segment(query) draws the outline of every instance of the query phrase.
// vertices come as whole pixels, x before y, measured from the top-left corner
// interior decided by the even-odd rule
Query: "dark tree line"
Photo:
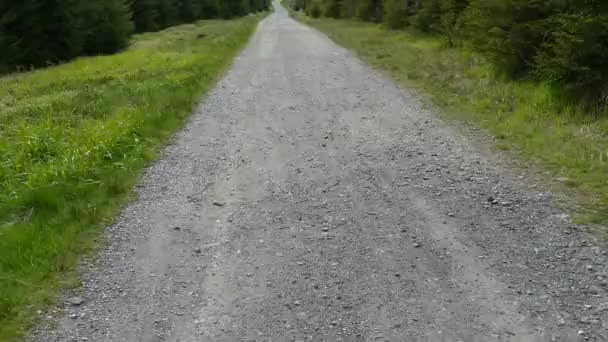
[[[68,60],[77,56],[113,53],[127,46],[130,37],[133,32],[155,31],[169,26],[201,19],[218,18],[230,18],[267,9],[270,0],[42,0],[1,0],[0,5],[0,66],[8,67],[21,66],[38,66]]]
[[[572,91],[577,95],[588,97],[605,96],[608,82],[608,1],[604,0],[293,0],[294,9],[304,9],[309,16],[324,16],[336,18],[356,18],[367,21],[380,22],[392,29],[409,27],[443,36],[449,45],[459,44],[465,42],[490,58],[501,72],[513,77],[529,76],[552,83],[558,88]]]

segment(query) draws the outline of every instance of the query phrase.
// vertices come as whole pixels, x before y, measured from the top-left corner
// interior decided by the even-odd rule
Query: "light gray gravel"
[[[478,341],[608,340],[608,265],[605,253],[595,246],[590,236],[550,205],[551,195],[500,169],[495,161],[447,125],[409,90],[402,90],[319,33],[288,18],[284,10],[276,3],[277,11],[262,22],[250,43],[158,162],[147,171],[136,191],[140,195],[105,232],[110,245],[101,251],[96,264],[83,264],[85,282],[79,292],[67,295],[62,313],[41,323],[30,339],[37,341],[403,341],[415,340]]]

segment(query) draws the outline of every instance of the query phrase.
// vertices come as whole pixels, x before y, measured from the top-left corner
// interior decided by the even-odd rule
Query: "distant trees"
[[[607,87],[608,74],[608,3],[602,0],[509,0],[505,1],[487,0],[472,0],[464,16],[465,32],[477,48],[493,60],[498,69],[512,76],[529,75],[576,92],[583,96],[594,96]]]
[[[155,31],[176,24],[211,18],[229,18],[267,9],[270,4],[270,0],[77,0],[1,0],[0,5],[0,67],[28,66],[43,66],[47,64],[65,61],[80,55],[101,54],[113,53],[127,46],[130,37],[133,32]]]
[[[127,5],[123,0],[107,0],[103,1],[81,1],[82,6],[86,8],[80,18],[82,25],[82,32],[85,36],[83,51],[77,54],[103,54],[112,53],[127,46],[129,37],[133,31],[134,25],[131,19],[131,14]]]
[[[418,30],[439,35],[445,39],[448,46],[465,42],[491,59],[499,71],[512,77],[528,76],[554,84],[557,88],[572,91],[581,96],[594,97],[600,92],[607,93],[608,83],[608,1],[604,0],[305,0],[296,0],[296,6],[307,9],[313,6],[320,6],[322,15],[331,17],[356,18],[367,21],[380,22],[393,30],[410,26]]]

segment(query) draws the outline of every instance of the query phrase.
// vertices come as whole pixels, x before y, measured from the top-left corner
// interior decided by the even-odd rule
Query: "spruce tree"
[[[133,0],[131,6],[132,16],[135,26],[136,32],[143,32],[154,31],[160,28],[159,21],[159,17],[160,15],[159,11],[160,3],[159,5],[160,0]]]
[[[81,16],[83,20],[83,27],[86,34],[83,48],[83,52],[87,54],[103,54],[115,52],[127,46],[129,41],[130,36],[134,28],[129,7],[124,0],[96,0],[97,1],[82,2],[86,8]]]
[[[79,17],[82,9],[82,3],[78,0],[49,0],[45,1],[29,0],[5,0],[0,3],[0,64],[6,65],[39,66],[68,60],[78,55],[82,52],[85,39],[85,34],[82,29],[82,21]]]

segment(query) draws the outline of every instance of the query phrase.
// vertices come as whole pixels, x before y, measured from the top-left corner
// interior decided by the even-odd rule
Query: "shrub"
[[[596,97],[603,94],[608,78],[608,24],[608,16],[604,15],[580,14],[558,14],[547,20],[546,26],[551,27],[551,31],[546,34],[541,45],[533,59],[532,70],[533,74],[539,79],[548,81],[556,85],[564,85],[568,90],[572,90],[581,95]]]
[[[493,61],[499,70],[503,71],[512,76],[526,74],[544,38],[544,34],[552,29],[545,26],[545,21],[553,11],[556,2],[549,2],[542,0],[510,0],[506,1],[490,0],[473,0],[467,16],[471,37],[476,47],[488,55]]]
[[[439,28],[439,32],[443,34],[447,40],[449,46],[453,46],[456,40],[460,39],[462,35],[462,28],[463,24],[461,17],[462,12],[467,8],[469,0],[440,0],[439,5],[440,13]]]

